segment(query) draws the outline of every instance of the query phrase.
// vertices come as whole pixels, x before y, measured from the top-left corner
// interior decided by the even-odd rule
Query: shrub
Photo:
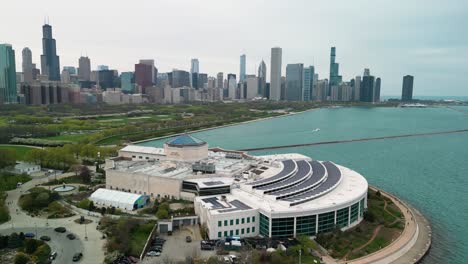
[[[30,260],[30,259],[26,254],[22,253],[17,253],[14,260],[14,264],[27,264]]]

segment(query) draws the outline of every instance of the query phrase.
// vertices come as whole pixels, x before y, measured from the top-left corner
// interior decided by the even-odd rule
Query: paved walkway
[[[392,200],[393,203],[398,206],[403,213],[406,225],[401,235],[387,247],[361,258],[347,261],[337,261],[328,256],[324,258],[325,263],[329,263],[333,264],[337,263],[358,264],[390,264],[402,264],[417,263],[429,249],[431,242],[431,231],[430,226],[426,219],[416,210],[408,205],[403,203],[394,196],[385,192],[380,189],[381,194]],[[375,190],[378,190],[373,187],[369,187]]]
[[[20,196],[30,188],[48,181],[48,177],[35,179],[23,184],[20,188],[13,190],[7,192],[8,196],[5,202],[8,206],[10,211],[11,219],[7,222],[0,225],[0,230],[4,230],[14,228],[27,228],[34,229],[36,226],[40,228],[53,228],[61,226],[65,227],[69,231],[75,234],[82,243],[83,245],[83,260],[79,263],[90,264],[102,263],[104,259],[104,252],[103,248],[105,240],[101,240],[102,234],[96,229],[98,218],[94,218],[92,223],[85,225],[76,224],[73,220],[79,218],[79,214],[69,218],[55,219],[48,219],[36,217],[31,217],[21,210],[18,205],[18,200]],[[57,175],[57,179],[69,177],[69,172],[61,175]],[[73,263],[71,259],[69,260],[61,263]],[[88,240],[84,239],[87,234]],[[78,249],[70,249],[74,251]]]

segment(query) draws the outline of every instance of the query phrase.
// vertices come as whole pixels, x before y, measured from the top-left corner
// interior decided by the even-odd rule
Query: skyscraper
[[[32,54],[31,50],[27,47],[25,47],[22,51],[22,69],[24,77],[24,82],[26,82],[28,83],[33,81],[33,71]]]
[[[84,57],[82,55],[79,59],[79,63],[78,74],[79,80],[86,81],[90,81],[91,69],[90,59],[88,57]]]
[[[155,63],[153,59],[143,59],[138,62],[141,64],[143,64],[151,66],[151,70],[152,74],[151,79],[152,84],[156,84],[157,72],[157,68],[155,67]]]
[[[207,84],[208,80],[208,75],[204,73],[199,73],[198,76],[198,89],[204,89],[205,84]]]
[[[172,73],[172,88],[179,88],[185,86],[190,86],[190,73],[185,71],[179,70],[173,70]]]
[[[153,67],[151,65],[140,63],[136,64],[135,65],[134,82],[141,87],[141,92],[145,94],[145,88],[148,87],[152,86]]]
[[[270,100],[278,101],[281,100],[281,78],[282,56],[282,49],[279,47],[275,47],[271,49],[271,64],[270,68],[271,72],[270,77]]]
[[[243,53],[240,57],[240,77],[239,81],[242,83],[245,80],[246,76],[246,55],[244,54]]]
[[[360,101],[367,102],[373,102],[374,100],[374,89],[375,77],[370,75],[367,75],[363,76],[360,88]]]
[[[218,88],[223,89],[224,87],[224,76],[223,72],[219,72],[217,75],[217,83],[216,88]]]
[[[265,62],[262,60],[258,68],[258,95],[262,97],[266,97],[266,71],[267,71]]]
[[[41,56],[41,69],[43,75],[47,75],[49,80],[56,81],[60,81],[60,68],[59,57],[56,52],[56,40],[52,36],[52,28],[48,23],[43,26],[43,36],[42,41],[43,49],[43,53]]]
[[[199,60],[197,58],[193,58],[192,60],[191,58],[191,64],[190,73],[199,73]]]
[[[309,101],[313,100],[314,90],[313,92],[315,71],[314,66],[310,66],[303,69],[303,92],[302,97],[304,101]]]
[[[341,83],[342,79],[342,78],[339,74],[339,63],[336,63],[336,47],[331,47],[330,62],[330,70],[329,89],[328,94],[330,97],[330,90],[332,86],[336,86]]]
[[[407,75],[403,77],[402,94],[401,100],[404,101],[411,101],[413,96],[413,89],[414,77],[410,75]]]
[[[0,44],[0,104],[11,103],[17,103],[17,98],[16,75],[15,52],[10,44]]]
[[[377,78],[376,78],[374,86],[374,95],[373,102],[380,102],[380,98],[381,84],[381,78],[379,77]]]
[[[134,91],[134,73],[132,72],[122,72],[121,75],[121,85],[122,91],[129,93],[133,93]]]
[[[228,98],[232,99],[236,99],[236,90],[237,86],[236,75],[234,74],[228,74]]]
[[[303,97],[303,72],[304,68],[302,63],[298,63],[296,64],[287,64],[286,69],[286,74],[285,99],[288,101],[302,101]]]
[[[354,96],[353,100],[356,101],[360,101],[361,84],[361,76],[356,76],[355,78],[354,85],[353,90],[354,88]]]

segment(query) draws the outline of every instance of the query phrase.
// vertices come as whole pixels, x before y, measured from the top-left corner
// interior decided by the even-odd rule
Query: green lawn
[[[130,238],[130,255],[137,257],[139,257],[148,238],[153,228],[156,223],[155,221],[150,221],[147,223],[139,225],[133,230],[132,230]]]
[[[51,140],[68,141],[73,142],[77,142],[87,137],[90,134],[71,134],[69,135],[62,135],[50,137],[42,138],[44,139]]]
[[[24,160],[25,155],[31,150],[34,148],[30,147],[23,146],[5,145],[0,145],[0,149],[11,149],[15,151],[16,153],[16,159],[19,160]]]
[[[4,172],[0,174],[0,191],[8,191],[17,188],[17,183],[19,182],[24,183],[29,181],[33,178],[25,174],[18,175]]]

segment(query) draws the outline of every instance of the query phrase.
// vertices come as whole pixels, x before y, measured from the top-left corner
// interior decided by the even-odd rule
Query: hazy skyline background
[[[270,76],[270,57],[271,47],[278,46],[283,49],[283,76],[287,63],[302,63],[306,65],[314,65],[320,79],[328,78],[330,47],[337,46],[337,60],[340,64],[340,73],[345,81],[362,74],[364,68],[371,68],[371,74],[382,78],[382,95],[401,95],[402,76],[409,74],[415,76],[414,95],[468,95],[468,35],[466,29],[468,22],[468,1],[457,0],[441,1],[426,0],[398,1],[382,0],[378,1],[364,0],[353,1],[339,0],[333,2],[300,0],[283,1],[279,0],[211,0],[195,1],[185,0],[94,1],[84,0],[75,2],[51,0],[38,1],[10,1],[2,4],[2,15],[0,19],[0,42],[12,44],[16,54],[17,71],[21,71],[21,50],[26,46],[32,50],[34,63],[39,67],[42,50],[42,26],[47,15],[53,28],[53,36],[57,41],[57,52],[60,57],[60,66],[78,66],[78,59],[82,54],[90,57],[93,69],[103,64],[119,71],[133,71],[138,59],[154,59],[159,72],[167,72],[175,68],[189,71],[191,58],[198,58],[200,62],[200,72],[215,76],[219,72],[239,74],[239,56],[245,52],[247,59],[247,74],[257,74],[257,68],[263,57],[267,67],[268,80]]]

